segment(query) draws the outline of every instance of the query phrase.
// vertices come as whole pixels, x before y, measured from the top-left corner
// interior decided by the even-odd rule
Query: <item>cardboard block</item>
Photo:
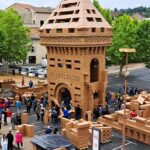
[[[29,137],[33,137],[34,135],[34,125],[30,125],[26,124],[25,126],[26,136]]]
[[[138,103],[142,105],[143,105],[143,104],[145,100],[145,98],[143,98],[143,97],[139,95],[137,99]]]
[[[23,124],[27,124],[28,122],[28,118],[29,118],[27,113],[23,113],[22,116],[22,122]]]

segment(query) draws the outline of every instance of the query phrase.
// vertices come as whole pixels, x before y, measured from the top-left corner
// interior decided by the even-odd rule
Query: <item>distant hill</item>
[[[141,15],[146,18],[149,18],[150,16],[150,7],[146,7],[140,6],[141,7],[137,7],[132,9],[130,8],[126,9],[122,9],[118,10],[116,7],[113,12],[115,15],[121,15],[125,13],[131,16],[135,14],[137,14]]]

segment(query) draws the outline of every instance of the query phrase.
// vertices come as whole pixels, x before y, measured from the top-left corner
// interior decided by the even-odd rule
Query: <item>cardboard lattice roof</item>
[[[69,28],[112,28],[100,13],[95,7],[90,0],[61,0],[60,4],[59,4],[50,16],[48,20],[46,22],[41,28],[42,30],[45,29],[50,29]]]

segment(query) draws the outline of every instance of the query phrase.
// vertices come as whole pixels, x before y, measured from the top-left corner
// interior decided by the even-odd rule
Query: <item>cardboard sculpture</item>
[[[16,82],[14,80],[10,79],[11,80],[7,79],[9,80],[0,80],[0,88],[5,89],[11,88],[11,84],[14,84]]]
[[[107,73],[105,69],[105,48],[111,44],[112,40],[112,27],[108,24],[104,18],[94,6],[90,0],[72,0],[70,1],[62,0],[60,4],[56,8],[50,16],[46,23],[41,27],[40,32],[40,39],[42,45],[46,46],[47,50],[48,64],[48,90],[51,107],[54,103],[54,99],[57,99],[60,104],[64,99],[72,100],[72,103],[75,107],[79,104],[81,108],[84,115],[86,111],[92,110],[92,109],[100,104],[105,105],[105,91],[107,83]],[[62,97],[67,94],[66,98]]]
[[[146,92],[143,92],[143,93],[129,98],[130,102],[129,100],[127,103],[126,117],[125,124],[126,122],[126,136],[128,136],[129,137],[147,144],[150,145],[150,94]],[[99,118],[99,121],[103,124],[110,126],[114,129],[117,130],[122,131],[124,115],[123,110],[119,111],[116,111],[114,114],[106,115],[103,117]],[[134,120],[133,121],[130,117],[130,112],[132,111],[135,110],[138,114],[138,116],[134,118]]]
[[[62,130],[62,135],[68,138],[75,147],[79,149],[85,148],[89,147],[87,146],[92,143],[92,128],[94,127],[100,130],[101,130],[101,134],[100,143],[106,143],[111,141],[112,139],[112,128],[109,126],[105,126],[99,122],[94,122],[82,120],[82,119],[78,121],[67,119],[62,117],[60,118]]]
[[[24,124],[20,125],[15,128],[20,131],[23,135],[23,136],[32,137],[34,136],[34,125]]]
[[[34,93],[37,99],[40,99],[42,95],[43,97],[45,92],[46,94],[47,90],[47,84],[43,83],[39,83],[41,84],[38,84],[34,87],[33,88],[29,88],[29,86],[25,86],[21,87],[23,86],[19,86],[15,84],[13,84],[11,85],[12,91],[14,94],[16,96],[21,94],[24,99],[24,96],[28,94],[29,95],[31,95],[31,93]]]

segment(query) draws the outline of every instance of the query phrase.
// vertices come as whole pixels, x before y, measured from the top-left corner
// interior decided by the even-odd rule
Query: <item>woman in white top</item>
[[[8,150],[8,141],[6,135],[4,134],[1,140],[1,142],[2,150]]]

